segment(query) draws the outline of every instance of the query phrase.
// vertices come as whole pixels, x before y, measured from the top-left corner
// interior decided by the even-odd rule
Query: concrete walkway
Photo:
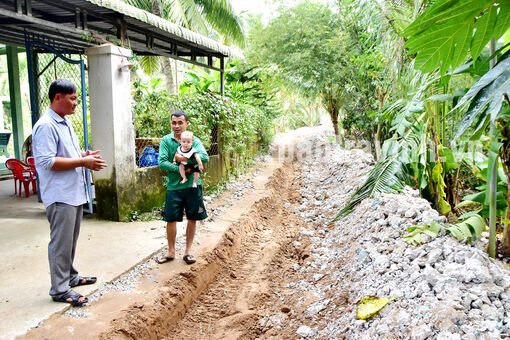
[[[50,286],[50,280],[47,253],[47,246],[49,239],[49,226],[42,203],[38,203],[36,194],[28,198],[15,196],[13,180],[0,180],[0,339],[11,339],[26,332],[53,314],[67,308],[68,304],[53,302],[48,294]],[[84,216],[75,263],[81,275],[98,277],[98,284],[112,280],[161,249],[166,245],[165,232],[165,224],[161,220],[146,222],[122,223],[97,220],[90,216]],[[89,294],[98,288],[97,284],[75,288],[81,294]]]

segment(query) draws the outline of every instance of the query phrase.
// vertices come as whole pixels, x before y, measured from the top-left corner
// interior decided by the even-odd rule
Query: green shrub
[[[264,146],[268,144],[271,138],[270,118],[262,110],[247,104],[235,102],[230,98],[211,93],[197,94],[199,93],[185,94],[181,96],[168,95],[165,90],[158,88],[159,82],[151,80],[151,84],[135,83],[134,100],[135,126],[138,137],[162,137],[171,133],[170,114],[176,110],[184,110],[188,115],[191,123],[188,129],[201,139],[206,149],[210,148],[211,144],[212,132],[215,126],[218,128],[218,138],[223,152],[231,151],[241,156],[250,144],[258,142]]]

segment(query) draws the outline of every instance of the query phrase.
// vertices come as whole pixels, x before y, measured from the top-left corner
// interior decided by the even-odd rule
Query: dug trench
[[[267,314],[282,313],[291,318],[293,313],[302,313],[309,304],[318,299],[311,295],[307,297],[308,303],[299,308],[294,305],[301,296],[293,296],[285,285],[298,274],[291,266],[296,263],[303,264],[310,256],[307,238],[300,237],[300,232],[307,224],[298,214],[296,209],[301,203],[300,187],[301,169],[298,164],[270,161],[266,168],[255,180],[266,183],[254,198],[244,197],[237,203],[251,206],[244,215],[237,218],[224,217],[223,223],[228,224],[218,242],[200,255],[199,261],[191,266],[176,263],[156,266],[144,274],[139,284],[130,292],[109,292],[95,301],[78,317],[69,317],[64,314],[57,314],[22,337],[28,339],[67,339],[71,338],[108,339],[177,339],[181,338],[200,339],[246,339],[274,335],[285,336],[281,329],[265,327],[261,321]],[[221,225],[221,216],[211,223]],[[289,339],[295,337],[295,329],[288,334]]]
[[[260,336],[263,331],[259,321],[271,301],[278,298],[276,291],[282,282],[283,274],[289,270],[281,259],[288,256],[306,259],[309,254],[305,243],[301,248],[291,247],[303,222],[288,209],[285,204],[299,204],[301,197],[299,191],[298,170],[289,164],[285,164],[274,172],[266,187],[267,196],[255,202],[247,214],[230,226],[215,249],[205,255],[205,261],[182,272],[163,283],[156,298],[141,305],[134,305],[122,312],[99,337],[103,339],[127,338],[132,339],[198,339],[202,338],[225,339],[254,338]]]

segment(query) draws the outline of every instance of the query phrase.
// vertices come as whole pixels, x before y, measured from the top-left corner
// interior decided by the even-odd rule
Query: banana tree
[[[439,68],[442,75],[464,63],[469,51],[475,61],[491,39],[494,41],[500,38],[510,27],[510,1],[482,0],[447,0],[433,3],[420,17],[407,27],[404,34],[409,37],[406,46],[410,53],[416,53],[416,67],[425,72],[430,72]],[[501,93],[501,85],[494,81],[493,86],[485,88],[496,79],[484,76],[466,95],[462,104],[473,101],[478,104],[471,106],[463,121],[461,130],[474,122],[474,116],[482,112],[491,112],[491,136],[493,135],[495,118],[501,108],[501,101],[495,98],[503,95],[505,90]],[[495,257],[495,223],[496,187],[494,178],[491,186],[490,205],[492,206],[489,251],[490,256]],[[497,141],[491,140],[491,150],[497,149]],[[497,152],[496,157],[490,166],[495,169],[497,162]],[[479,93],[485,93],[485,101],[483,95],[474,98]],[[489,104],[489,110],[485,109]],[[481,92],[481,88],[486,90]],[[510,253],[510,249],[506,252]]]
[[[497,161],[499,155],[501,155],[508,184],[509,174],[508,150],[510,149],[510,142],[507,136],[507,119],[508,108],[510,104],[509,96],[510,92],[510,51],[502,55],[498,63],[475,83],[457,105],[456,109],[467,108],[458,130],[457,136],[464,134],[470,127],[474,127],[471,135],[475,137],[489,125],[499,128],[502,137],[501,142],[492,136],[489,151],[489,163],[488,180],[497,181],[497,171],[492,170],[499,165]],[[507,222],[505,225],[503,239],[503,251],[506,256],[510,255],[510,228]],[[490,202],[490,186],[487,186],[486,204],[490,204],[495,213],[496,210],[496,202]],[[507,207],[506,220],[509,220],[510,212]],[[491,256],[495,256],[495,249],[492,249]],[[510,202],[510,198],[507,197],[507,201]],[[496,216],[491,216],[494,220]],[[494,248],[494,244],[489,245]]]

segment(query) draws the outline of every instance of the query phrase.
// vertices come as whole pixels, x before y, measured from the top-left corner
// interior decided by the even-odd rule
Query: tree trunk
[[[175,93],[178,97],[179,95],[179,86],[178,69],[178,62],[175,58],[174,60],[175,74]]]
[[[168,94],[175,94],[175,85],[172,71],[172,67],[170,62],[170,58],[166,57],[161,57],[162,68],[165,76],[167,90]]]
[[[502,252],[504,256],[510,257],[510,224],[508,223],[503,223],[504,227],[502,242]],[[505,217],[506,220],[510,220],[510,186],[510,182],[508,182],[507,187],[507,191],[509,194],[507,194],[506,201],[508,206],[506,210]],[[510,180],[509,176],[507,174],[507,180]]]
[[[375,137],[375,143],[374,141],[375,148],[376,160],[379,161],[381,160],[381,133],[382,125],[380,122],[377,126],[377,131]],[[378,86],[376,91],[377,95],[376,94],[378,101],[378,107],[379,111],[383,111],[385,97],[388,91],[387,89],[385,90]]]
[[[172,73],[172,69],[169,58],[165,57],[161,57],[161,63],[163,71],[166,81],[166,85],[168,94],[175,94],[175,86]],[[161,12],[162,14],[162,4],[161,0],[150,0],[152,11],[152,13],[162,18]]]
[[[335,139],[337,143],[340,143],[340,135],[338,121],[338,110],[334,109],[333,108],[332,112],[329,112],[333,126],[334,129]]]
[[[375,146],[376,160],[379,162],[381,159],[381,132],[382,124],[378,124],[377,127],[377,131],[375,137]]]

